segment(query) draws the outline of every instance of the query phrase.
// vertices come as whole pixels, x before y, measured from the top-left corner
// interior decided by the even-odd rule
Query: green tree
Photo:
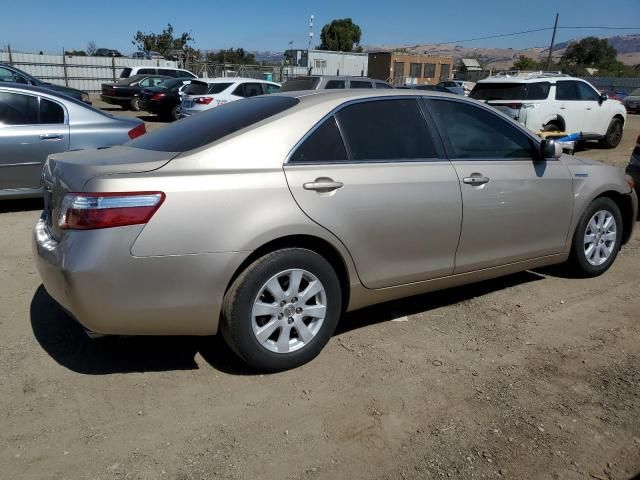
[[[189,32],[183,32],[178,36],[174,36],[174,28],[169,22],[166,27],[160,34],[137,31],[132,42],[140,51],[156,51],[160,53],[164,56],[169,56],[173,50],[181,50],[189,54],[194,50],[190,44],[195,41]]]
[[[579,41],[571,43],[567,48],[561,58],[561,64],[583,68],[588,67],[605,69],[612,65],[616,62],[617,50],[610,44],[607,39],[600,39],[596,37],[587,37]]]
[[[524,55],[520,55],[517,60],[513,63],[512,69],[517,70],[536,70],[538,67],[538,63],[531,58]]]
[[[321,43],[318,49],[325,50],[349,52],[355,51],[361,52],[363,48],[359,45],[361,37],[361,30],[359,26],[353,22],[350,17],[345,19],[338,19],[334,20],[329,24],[324,25],[320,33]]]
[[[207,59],[208,61],[217,63],[238,64],[255,64],[256,62],[255,55],[249,52],[246,52],[243,48],[218,50],[217,52],[209,52]]]
[[[65,53],[65,55],[70,56],[85,56],[88,54],[84,51],[80,50],[66,50]]]

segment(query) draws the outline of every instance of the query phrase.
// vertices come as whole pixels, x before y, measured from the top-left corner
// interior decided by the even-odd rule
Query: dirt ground
[[[611,270],[599,279],[568,279],[556,268],[522,274],[372,307],[346,316],[329,345],[317,359],[305,366],[282,374],[258,375],[244,368],[218,338],[107,338],[91,341],[43,290],[32,261],[29,237],[41,204],[31,201],[0,204],[0,354],[0,479],[53,479],[415,479],[448,478],[575,479],[629,479],[640,473],[640,234],[624,248]],[[640,116],[630,116],[622,145],[614,151],[595,149],[578,154],[625,165],[640,129]]]

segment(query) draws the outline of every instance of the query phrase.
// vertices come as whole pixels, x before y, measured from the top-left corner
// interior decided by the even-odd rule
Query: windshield
[[[543,100],[548,97],[550,86],[549,82],[537,82],[533,83],[477,83],[471,92],[469,96],[474,99],[479,100]]]
[[[318,85],[320,81],[320,77],[296,77],[288,80],[283,84],[279,91],[282,92],[291,91],[310,90],[314,90]]]
[[[182,152],[196,149],[219,140],[224,137],[286,110],[297,104],[300,100],[289,97],[271,95],[262,97],[257,97],[231,102],[178,121],[164,128],[153,131],[125,144],[131,147],[143,149],[170,152]]]
[[[130,68],[124,68],[121,73],[120,76],[120,78],[126,78],[130,76],[131,74],[132,69]]]

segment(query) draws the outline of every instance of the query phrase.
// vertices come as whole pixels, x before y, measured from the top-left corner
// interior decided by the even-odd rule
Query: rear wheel
[[[138,96],[134,96],[131,100],[130,102],[131,110],[136,111],[140,111],[139,98]]]
[[[622,217],[618,206],[611,198],[601,197],[592,202],[581,218],[574,234],[570,261],[574,268],[581,276],[594,277],[604,273],[613,263],[620,248],[623,231]]]
[[[618,118],[613,118],[611,121],[606,134],[600,141],[603,146],[607,148],[614,148],[618,146],[621,141],[623,133],[623,122]]]
[[[340,316],[342,297],[338,277],[329,263],[320,255],[307,249],[289,248],[268,254],[252,263],[233,283],[224,298],[222,310],[222,334],[232,350],[249,365],[262,371],[280,371],[300,366],[316,357],[329,340],[337,325]]]
[[[561,131],[561,129],[560,125],[556,122],[549,122],[543,127],[543,131],[546,132],[552,132]]]
[[[171,111],[169,117],[172,121],[178,120],[180,118],[178,113],[180,105],[178,104],[179,105],[174,106]]]

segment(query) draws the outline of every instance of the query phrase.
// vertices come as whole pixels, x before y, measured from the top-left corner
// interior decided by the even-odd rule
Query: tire
[[[310,250],[299,248],[288,248],[268,254],[256,260],[237,277],[225,295],[222,307],[221,331],[230,348],[248,365],[260,371],[273,372],[294,368],[308,362],[317,356],[330,339],[337,325],[342,310],[342,295],[339,280],[331,265],[320,255]],[[291,281],[299,284],[299,288],[290,288]],[[266,313],[261,317],[259,309]],[[319,293],[314,293],[319,286]]]
[[[570,258],[570,264],[578,275],[584,277],[593,277],[601,275],[612,265],[620,249],[623,232],[622,216],[619,207],[611,198],[601,197],[592,202],[581,217],[574,233]],[[591,235],[592,243],[587,243],[587,235]],[[612,224],[607,227],[609,217]],[[588,248],[592,247],[590,255]]]
[[[605,147],[611,149],[617,147],[621,141],[623,133],[623,122],[618,118],[613,118],[611,121],[606,134],[600,141],[601,145]]]
[[[555,122],[549,122],[543,127],[543,131],[546,132],[550,132],[561,131],[559,124]]]
[[[169,119],[172,121],[176,121],[179,120],[178,109],[179,111],[180,104],[178,104],[172,109],[169,115]]]
[[[134,96],[131,100],[130,102],[130,106],[132,111],[140,111],[139,98],[138,96]]]

